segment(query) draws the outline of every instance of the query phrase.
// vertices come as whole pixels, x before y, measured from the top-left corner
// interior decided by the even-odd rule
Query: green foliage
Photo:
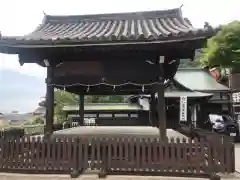
[[[62,108],[66,105],[74,105],[78,104],[78,96],[75,94],[69,93],[65,91],[57,90],[54,91],[54,95],[55,103],[56,103],[55,108],[54,110],[57,123],[63,123],[65,120],[65,116],[63,110],[62,112]]]
[[[114,96],[86,96],[85,99],[85,103],[119,103],[124,102],[124,96],[116,95]]]
[[[225,25],[221,26],[220,30],[216,35],[209,39],[208,39],[206,48],[203,49],[203,51],[201,59],[201,64],[205,66],[213,67],[217,66],[226,67],[236,67],[238,68],[240,64],[240,21],[235,21]]]
[[[32,122],[31,121],[27,121],[23,124],[26,125],[32,125]]]
[[[36,117],[35,121],[34,119],[34,124],[44,124],[44,119],[40,117]]]
[[[39,116],[35,117],[32,117],[34,118],[27,121],[25,121],[27,122],[23,124],[26,125],[33,125],[40,124],[44,124],[44,118]]]

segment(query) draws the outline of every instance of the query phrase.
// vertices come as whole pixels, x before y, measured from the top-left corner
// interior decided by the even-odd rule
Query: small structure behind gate
[[[224,137],[222,141],[214,139],[207,141],[203,139],[199,140],[187,139],[173,139],[162,141],[158,138],[128,138],[124,137],[120,138],[91,138],[69,137],[60,136],[48,139],[30,137],[18,139],[0,140],[0,171],[5,172],[38,173],[68,173],[75,172],[76,175],[90,169],[100,170],[100,175],[113,174],[136,174],[150,175],[193,176],[211,175],[212,173],[225,172],[230,173],[236,171],[232,159],[234,159],[234,144],[228,141]]]

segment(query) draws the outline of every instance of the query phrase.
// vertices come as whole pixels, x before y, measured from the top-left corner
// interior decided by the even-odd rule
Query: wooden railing
[[[162,141],[157,138],[94,138],[66,137],[51,137],[46,139],[42,138],[28,137],[16,139],[0,139],[0,172],[7,172],[36,173],[68,173],[77,174],[83,172],[88,169],[94,169],[101,170],[101,175],[112,174],[151,174],[166,174],[172,176],[189,176],[208,175],[219,172],[229,173],[234,172],[234,145],[227,141],[221,141],[215,140],[207,141],[203,139],[199,140],[173,139]]]

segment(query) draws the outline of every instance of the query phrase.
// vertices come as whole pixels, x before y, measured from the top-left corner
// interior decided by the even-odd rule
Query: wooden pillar
[[[165,58],[164,56],[160,56],[158,60],[159,66],[159,83],[161,83],[157,85],[157,89],[158,101],[157,110],[159,125],[160,135],[160,139],[163,140],[165,139],[167,135],[166,134],[166,117],[165,100],[164,94],[165,90],[164,83],[165,78],[164,67]]]
[[[79,121],[79,125],[83,125],[84,123],[84,95],[79,95],[79,117],[80,115]]]
[[[151,94],[150,107],[150,115],[149,113],[150,117],[149,115],[150,121],[152,126],[155,127],[157,126],[156,119],[156,108],[157,110],[156,105],[157,105],[156,100],[155,93],[153,93]]]
[[[158,88],[157,92],[158,96],[158,104],[157,109],[158,115],[159,127],[160,133],[160,137],[162,140],[166,138],[166,114],[165,105],[164,88],[164,84],[159,84],[157,90]]]
[[[52,134],[53,130],[53,126],[54,112],[54,87],[50,84],[52,84],[53,72],[53,67],[48,66],[47,69],[47,73],[46,86],[47,84],[46,93],[46,127],[45,134],[49,134],[48,135]]]

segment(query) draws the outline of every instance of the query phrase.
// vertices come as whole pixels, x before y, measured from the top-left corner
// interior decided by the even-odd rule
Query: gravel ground
[[[83,137],[92,137],[90,136],[96,137],[94,136],[103,137],[130,137],[153,137],[158,138],[159,136],[159,129],[155,127],[148,127],[142,126],[144,127],[138,126],[100,126],[102,127],[94,126],[90,126],[86,127],[80,126],[82,127],[78,127],[61,130],[59,131],[55,131],[53,135],[66,135],[64,136],[71,135],[69,136],[75,135]],[[171,129],[167,129],[167,134],[168,138],[177,138],[177,137],[181,139],[183,138],[187,138],[187,137],[180,133],[176,131]]]

